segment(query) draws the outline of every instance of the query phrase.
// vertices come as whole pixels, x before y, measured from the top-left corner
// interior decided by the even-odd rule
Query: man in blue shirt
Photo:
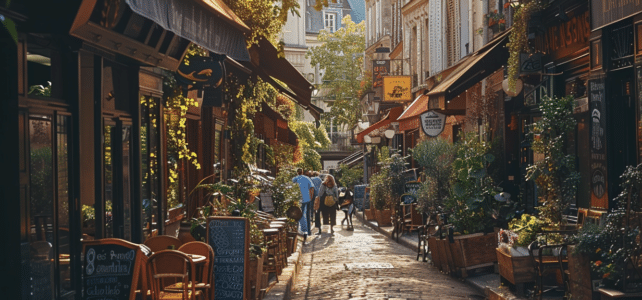
[[[310,229],[310,220],[309,215],[311,211],[313,202],[312,202],[314,194],[314,185],[310,178],[304,175],[303,174],[303,170],[300,168],[296,170],[298,175],[292,179],[293,182],[298,184],[301,192],[302,198],[302,209],[303,217],[299,220],[300,224],[301,230],[304,234],[304,240],[311,234]]]

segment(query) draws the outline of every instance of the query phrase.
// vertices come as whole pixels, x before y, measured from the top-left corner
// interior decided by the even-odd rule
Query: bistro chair
[[[193,241],[182,245],[178,250],[189,255],[192,254],[204,256],[206,258],[204,262],[200,264],[195,263],[196,267],[196,284],[195,288],[198,290],[204,291],[205,299],[214,299],[213,286],[214,279],[213,281],[214,252],[211,246],[205,243],[198,241]],[[181,288],[181,284],[177,283],[174,287]]]
[[[185,300],[203,300],[201,291],[196,290],[195,285],[189,284],[191,282],[195,282],[194,264],[191,258],[185,253],[175,250],[164,250],[151,255],[147,262],[147,269],[149,282],[151,286],[151,296],[152,300],[172,300],[176,299]],[[168,289],[167,287],[173,286],[177,283],[180,283],[180,289],[172,288]]]
[[[177,238],[171,236],[161,235],[162,236],[157,236],[149,238],[143,244],[150,248],[151,252],[156,252],[170,249],[174,250],[179,248],[183,243]]]
[[[559,288],[563,289],[565,295],[568,291],[568,265],[567,248],[565,243],[554,243],[549,239],[553,233],[564,237],[576,231],[570,230],[559,230],[557,231],[551,231],[538,234],[536,240],[528,246],[529,254],[533,262],[535,268],[536,282],[536,297],[541,300],[543,293]],[[544,285],[544,278],[549,274],[555,275],[558,271],[562,281],[560,285],[549,287]]]

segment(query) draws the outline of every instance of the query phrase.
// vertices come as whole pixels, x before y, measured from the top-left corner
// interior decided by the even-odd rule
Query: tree
[[[334,124],[341,126],[346,125],[350,128],[356,126],[361,116],[360,101],[359,97],[363,89],[363,54],[365,50],[365,21],[356,25],[348,15],[342,19],[343,26],[335,32],[331,33],[324,30],[320,31],[318,39],[324,45],[310,48],[305,56],[310,58],[312,65],[319,64],[320,68],[324,69],[323,88],[329,91],[328,96],[335,101],[329,113],[325,115],[322,121],[327,124],[333,119]]]

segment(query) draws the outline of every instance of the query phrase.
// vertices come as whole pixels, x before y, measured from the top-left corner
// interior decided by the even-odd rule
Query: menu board
[[[246,276],[247,264],[249,257],[249,224],[247,219],[242,217],[209,217],[207,223],[207,242],[213,249],[215,253],[213,273],[215,284],[214,288],[215,292],[215,299],[219,300],[224,299],[245,299],[244,290],[248,283],[248,277]]]
[[[101,240],[84,242],[83,245],[84,250],[83,269],[83,299],[89,300],[94,299],[107,300],[134,299],[135,291],[141,267],[142,259],[145,255],[140,250],[139,245],[123,240],[110,238]]]
[[[421,187],[421,183],[417,181],[409,181],[411,182],[406,182],[404,186],[404,192],[405,194],[416,195]]]
[[[591,185],[591,207],[604,209],[608,208],[607,181],[606,133],[606,117],[605,82],[603,78],[597,78],[588,80],[589,96],[589,110],[591,114],[591,124],[589,128],[590,142],[591,164],[590,187]]]
[[[273,204],[272,193],[270,192],[260,192],[260,198],[262,211],[270,213],[274,212],[274,208]]]
[[[363,210],[363,205],[365,194],[365,190],[367,186],[367,185],[363,184],[365,185],[355,185],[354,188],[354,197],[353,195],[355,207],[359,208],[359,209]]]

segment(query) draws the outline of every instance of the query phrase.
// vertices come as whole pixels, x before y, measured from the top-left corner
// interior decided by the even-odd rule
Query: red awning
[[[390,109],[390,111],[386,117],[374,124],[364,130],[357,135],[357,142],[359,143],[363,143],[363,140],[364,136],[373,131],[384,126],[388,125],[392,122],[397,120],[402,113],[403,111],[403,107],[395,107]]]
[[[398,119],[399,121],[417,116],[426,111],[427,111],[427,106],[429,98],[428,96],[424,95],[419,95],[421,96],[417,97],[399,117]]]

